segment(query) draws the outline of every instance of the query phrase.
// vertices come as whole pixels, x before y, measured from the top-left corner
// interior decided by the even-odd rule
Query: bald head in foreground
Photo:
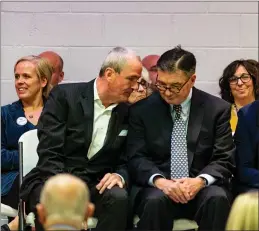
[[[51,81],[51,85],[54,86],[61,82],[64,78],[63,65],[63,59],[56,53],[52,51],[45,51],[38,55],[41,57],[47,59],[52,66],[53,68],[53,72]]]
[[[66,174],[59,174],[50,178],[46,182],[41,193],[40,202],[37,206],[37,210],[39,217],[39,219],[43,226],[45,230],[71,230],[75,229],[79,230],[82,228],[82,224],[86,223],[87,219],[93,215],[94,207],[89,200],[89,191],[87,185],[80,179],[72,175]]]

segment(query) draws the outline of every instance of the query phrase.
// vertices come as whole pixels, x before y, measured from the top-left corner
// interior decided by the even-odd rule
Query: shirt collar
[[[94,82],[94,101],[99,100],[100,100],[97,89],[97,77]]]
[[[188,114],[189,109],[190,107],[190,103],[192,96],[192,87],[190,91],[190,92],[187,98],[181,103],[182,109],[182,113],[184,114]],[[173,106],[175,105],[170,105],[173,112]]]

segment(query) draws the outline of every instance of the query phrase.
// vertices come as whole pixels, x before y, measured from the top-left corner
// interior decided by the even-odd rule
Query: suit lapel
[[[196,149],[197,140],[202,126],[202,124],[204,113],[204,103],[199,91],[195,88],[193,88],[193,93],[191,101],[191,105],[189,117],[187,135],[187,143],[188,163],[189,169],[190,169],[193,159],[194,154]]]
[[[95,160],[100,155],[101,155],[103,150],[105,149],[109,149],[119,134],[121,126],[122,125],[125,118],[128,114],[128,105],[122,103],[113,109],[111,117],[109,123],[106,136],[103,147],[89,160],[91,161]]]
[[[81,105],[83,110],[84,118],[85,133],[85,146],[88,151],[88,149],[91,143],[93,130],[94,111],[94,89],[93,91],[94,84],[94,80],[92,80],[92,81],[88,83],[86,88],[82,91],[82,94],[80,100]]]
[[[119,130],[121,124],[123,123],[125,116],[127,116],[128,112],[128,105],[124,104],[120,104],[116,107],[114,109],[111,116],[108,127],[107,132],[106,138],[105,139],[104,146],[108,145],[113,143],[113,142],[119,134],[120,131]]]

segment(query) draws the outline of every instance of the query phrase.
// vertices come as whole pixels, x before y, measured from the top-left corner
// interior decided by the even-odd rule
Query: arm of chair
[[[1,215],[7,216],[9,217],[13,217],[17,216],[18,212],[18,211],[7,205],[1,203]]]

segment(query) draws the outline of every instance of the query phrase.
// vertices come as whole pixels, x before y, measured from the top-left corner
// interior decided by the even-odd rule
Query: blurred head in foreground
[[[59,174],[50,178],[46,182],[41,193],[40,202],[37,206],[37,211],[39,216],[39,220],[42,224],[45,230],[58,230],[63,229],[70,230],[75,229],[79,230],[82,229],[82,224],[86,223],[87,219],[93,215],[94,207],[89,201],[89,191],[87,185],[80,179],[74,176],[67,174]]]
[[[228,220],[226,228],[226,230],[259,230],[258,221],[258,195],[259,197],[258,191],[253,191],[255,192],[251,192],[239,195],[234,202]]]

